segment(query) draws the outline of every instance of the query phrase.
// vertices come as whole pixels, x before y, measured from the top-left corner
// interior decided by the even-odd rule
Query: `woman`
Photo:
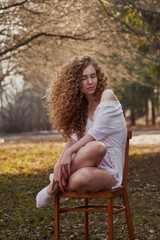
[[[81,192],[95,192],[107,189],[111,189],[119,187],[122,181],[124,160],[127,131],[122,109],[120,103],[112,90],[106,89],[106,77],[95,60],[89,56],[76,57],[68,62],[57,74],[56,79],[51,83],[51,87],[48,92],[48,97],[50,113],[50,120],[67,141],[58,161],[54,167],[54,174],[50,174],[50,184],[39,192],[36,199],[38,208],[48,204],[50,200],[59,190],[63,191],[65,190]]]

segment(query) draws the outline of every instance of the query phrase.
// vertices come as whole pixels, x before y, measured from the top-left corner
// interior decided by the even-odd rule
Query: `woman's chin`
[[[95,93],[95,89],[90,89],[92,90],[88,90],[87,93],[87,94],[91,95]]]

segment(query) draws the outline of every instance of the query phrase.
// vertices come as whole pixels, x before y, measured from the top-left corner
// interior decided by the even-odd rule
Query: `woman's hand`
[[[53,190],[54,188],[54,184],[55,186],[56,182],[61,190],[62,191],[64,191],[64,185],[65,181],[62,176],[62,173],[60,164],[59,163],[55,165],[54,168],[54,175],[52,185]]]
[[[56,165],[54,167],[54,176],[52,184],[53,187],[55,183],[57,183],[59,187],[62,190],[60,191],[64,191],[64,186],[66,185],[66,181],[67,181],[71,173],[71,161],[72,155],[69,150],[65,150],[65,153],[64,151],[63,156],[60,162],[56,163]]]
[[[60,162],[61,169],[62,173],[62,178],[65,179],[65,185],[66,183],[66,182],[71,174],[71,168],[72,154],[70,150],[68,148],[64,153],[62,158]]]

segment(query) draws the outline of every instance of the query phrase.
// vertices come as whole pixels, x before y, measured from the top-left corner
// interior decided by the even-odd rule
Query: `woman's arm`
[[[71,138],[66,142],[66,143],[62,152],[56,164],[55,165],[55,166],[60,164],[61,161],[63,157],[65,151],[70,147],[76,143],[76,140],[75,140]]]
[[[63,175],[66,180],[71,174],[71,167],[72,155],[77,152],[80,148],[86,145],[87,143],[95,140],[91,135],[87,134],[78,141],[67,149],[66,150],[63,155],[60,163],[61,168],[62,172]]]
[[[71,155],[76,152],[82,147],[86,145],[87,143],[95,140],[91,135],[87,134],[83,137],[73,145],[71,146],[67,149],[68,151]]]
[[[61,164],[60,164],[63,158],[65,151],[69,148],[76,143],[76,140],[75,140],[71,138],[66,142],[66,143],[64,148],[57,162],[54,167],[54,175],[53,184],[52,182],[53,186],[56,182],[58,184],[61,190],[63,190],[63,188],[62,184],[64,185],[66,181],[65,182],[65,177],[62,175]]]
[[[71,153],[68,154],[72,154],[71,155],[76,152],[82,147],[86,145],[86,143],[87,143],[91,141],[96,140],[89,134],[87,134],[83,137],[73,145],[66,150]],[[105,100],[111,100],[118,101],[117,97],[116,96],[112,90],[108,89],[107,89],[105,90],[104,90],[101,96],[101,98],[100,102],[104,101]]]
[[[54,169],[54,179],[52,184],[55,185],[53,184],[57,183],[62,192],[63,190],[63,189],[66,184],[66,182],[71,174],[71,167],[72,155],[77,152],[80,148],[86,145],[86,143],[87,143],[94,140],[94,139],[91,135],[87,134],[78,141],[77,142],[74,140],[71,142],[67,143]]]

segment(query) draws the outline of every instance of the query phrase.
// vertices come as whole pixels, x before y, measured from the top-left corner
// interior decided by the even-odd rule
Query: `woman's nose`
[[[92,81],[93,83],[92,78],[89,77],[88,79],[88,83],[92,83]]]

